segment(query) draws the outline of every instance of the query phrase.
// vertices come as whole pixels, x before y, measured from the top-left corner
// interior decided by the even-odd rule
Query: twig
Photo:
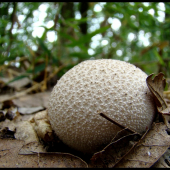
[[[99,113],[101,117],[102,116],[103,117],[112,123],[120,127],[121,128],[126,130],[131,133],[138,133],[120,124],[114,120],[110,118],[106,115],[103,113]]]

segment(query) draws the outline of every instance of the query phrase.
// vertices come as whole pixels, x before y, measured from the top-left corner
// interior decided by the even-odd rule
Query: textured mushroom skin
[[[120,129],[119,127],[113,124],[99,115],[99,113],[103,113],[123,125],[141,133],[151,126],[155,113],[155,109],[152,95],[149,90],[146,83],[147,74],[142,71],[142,70],[131,64],[123,61],[108,59],[101,59],[97,60],[87,60],[75,66],[63,75],[54,87],[49,101],[48,112],[51,125],[57,135],[64,143],[77,150],[87,153],[91,153],[96,152],[99,146],[108,144]]]

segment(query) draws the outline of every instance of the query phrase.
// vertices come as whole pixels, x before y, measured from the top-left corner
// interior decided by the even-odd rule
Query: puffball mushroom
[[[120,124],[133,130],[139,133],[143,133],[146,129],[150,127],[153,121],[155,110],[154,103],[152,95],[147,86],[146,82],[147,74],[132,64],[122,61],[110,59],[99,59],[97,60],[89,60],[82,62],[75,66],[63,75],[54,87],[50,97],[48,109],[48,113],[51,125],[58,137],[67,145],[75,149],[85,153],[93,153],[99,150],[100,146],[107,145],[113,138],[121,128],[100,116],[99,113],[103,113]]]

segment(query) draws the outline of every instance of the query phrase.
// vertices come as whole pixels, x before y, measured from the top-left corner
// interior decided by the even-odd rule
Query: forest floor
[[[142,137],[137,134],[127,134],[125,128],[119,133],[126,134],[121,138],[116,138],[108,145],[103,150],[92,155],[87,155],[77,152],[63,144],[54,133],[48,120],[47,110],[48,100],[50,96],[51,90],[42,92],[34,87],[35,86],[27,87],[30,82],[26,80],[22,79],[8,85],[5,85],[2,79],[0,83],[1,90],[0,101],[0,167],[93,167],[160,167],[170,167],[170,126],[169,121],[170,123],[169,115],[166,115],[164,120],[153,122],[152,128],[147,131]],[[170,98],[170,92],[164,92],[164,100],[167,104],[169,110]]]

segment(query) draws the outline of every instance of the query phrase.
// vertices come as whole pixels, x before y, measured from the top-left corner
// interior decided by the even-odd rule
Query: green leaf
[[[69,55],[72,57],[78,57],[80,59],[87,59],[91,56],[86,53],[78,52],[74,52]]]
[[[153,50],[153,52],[154,54],[158,60],[161,65],[165,65],[165,64],[163,60],[157,51],[155,47]]]
[[[45,68],[45,63],[43,63],[37,66],[35,66],[35,68],[27,71],[27,73],[32,73],[36,74],[44,70]]]
[[[58,34],[64,38],[65,38],[72,41],[72,42],[76,42],[76,40],[71,36],[63,32],[59,31],[58,30]]]
[[[42,38],[36,37],[37,40],[40,46],[44,51],[45,52],[49,55],[48,56],[52,57],[50,56],[52,55],[50,51],[50,49],[49,51],[45,44],[41,39]]]
[[[22,74],[24,75],[17,76],[13,79],[6,83],[7,84],[8,84],[15,81],[22,79],[26,77],[28,77],[28,75]]]

